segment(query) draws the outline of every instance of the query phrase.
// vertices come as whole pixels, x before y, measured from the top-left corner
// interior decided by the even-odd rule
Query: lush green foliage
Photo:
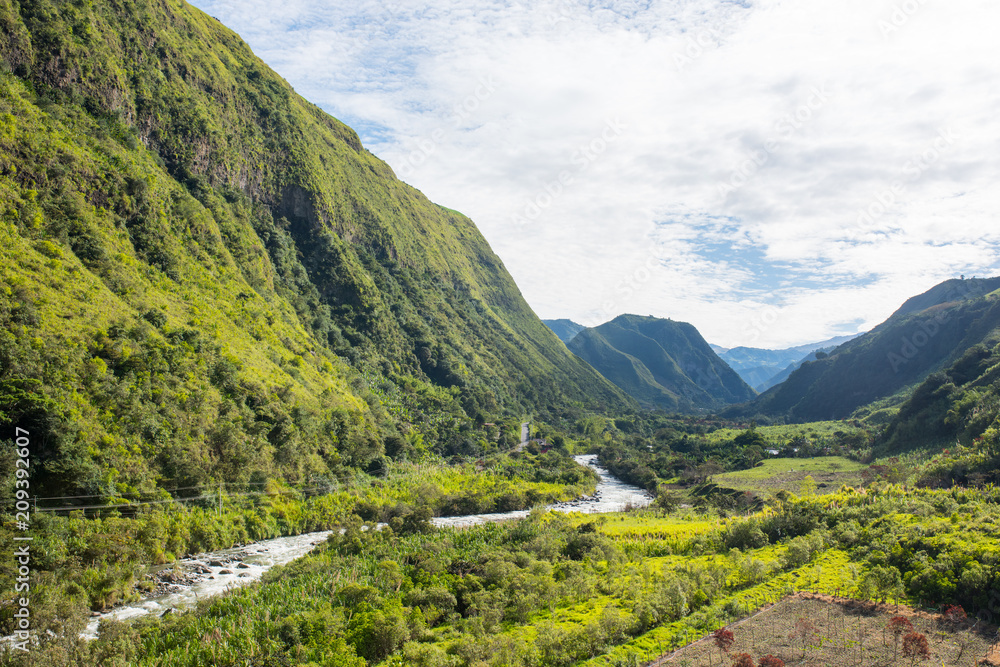
[[[0,485],[10,490],[14,472],[8,439],[15,425],[30,432],[32,493],[46,506],[117,506],[186,500],[221,486],[233,493],[261,490],[267,483],[313,490],[346,486],[363,471],[380,476],[396,462],[473,461],[510,449],[524,413],[581,413],[583,405],[625,405],[622,394],[567,351],[535,316],[470,220],[427,201],[363,148],[354,132],[299,97],[218,22],[178,0],[98,3],[0,0],[0,300]],[[137,565],[201,548],[328,524],[352,508],[336,500],[337,510],[302,508],[299,523],[236,508],[219,523],[195,511],[168,511],[169,534],[145,533],[159,518],[86,523],[61,519],[39,521],[54,552],[43,568],[81,586],[69,595],[97,608],[129,595]],[[592,485],[591,479],[543,478],[550,464],[530,473],[508,461],[491,473],[472,475],[472,466],[423,481],[437,492],[425,503],[438,512],[524,507]],[[376,513],[414,493],[408,481],[405,492],[386,483],[369,502]],[[69,536],[68,547],[55,549],[56,540]]]
[[[995,567],[1000,564],[1000,492],[913,490],[887,484],[860,491],[848,489],[824,496],[785,497],[754,516],[721,521],[708,516],[668,517],[651,513],[586,517],[534,512],[526,521],[431,532],[419,527],[362,531],[359,519],[317,552],[268,575],[264,582],[202,604],[196,612],[142,620],[130,627],[108,624],[106,637],[76,651],[96,653],[121,645],[141,665],[234,664],[265,660],[323,664],[446,665],[570,665],[596,657],[594,664],[633,664],[684,644],[789,593],[804,590],[891,602],[895,600],[961,604],[968,612],[986,611],[1000,589]],[[37,655],[67,647],[68,638],[51,638]]]
[[[837,491],[842,485],[859,486],[863,483],[862,473],[870,466],[837,456],[829,456],[805,459],[798,458],[794,459],[782,458],[765,460],[757,466],[746,470],[713,475],[713,481],[723,487],[744,491],[753,491],[759,493],[785,491],[800,494],[807,485],[806,479],[811,479],[814,484],[813,491],[820,493],[829,493]]]
[[[184,502],[153,503],[102,511],[103,517],[85,518],[80,510],[70,515],[38,512],[33,525],[34,573],[46,596],[99,610],[140,597],[150,586],[142,577],[143,565],[168,563],[187,555],[285,535],[338,528],[356,514],[368,520],[408,526],[430,517],[521,510],[540,504],[569,500],[593,491],[597,476],[591,471],[576,465],[567,455],[552,451],[543,455],[519,454],[517,458],[497,457],[489,460],[489,466],[477,471],[473,465],[391,464],[378,479],[359,473],[346,482],[296,489],[272,481],[261,487],[206,487]],[[13,590],[13,563],[0,564],[0,578],[6,592]],[[0,545],[13,554],[15,532],[6,527],[0,530]],[[0,610],[0,624],[10,624],[13,609]]]
[[[294,482],[343,476],[346,468],[377,469],[385,452],[402,459],[422,447],[450,456],[481,456],[494,446],[499,422],[503,445],[522,414],[584,404],[624,405],[621,393],[568,352],[530,310],[498,259],[467,218],[429,202],[361,147],[355,133],[300,98],[218,22],[178,0],[94,3],[2,1],[0,5],[6,36],[0,56],[0,359],[0,428],[27,427],[36,441],[34,489],[44,496],[143,493],[220,481],[243,482],[269,477]]]
[[[848,418],[857,409],[908,389],[921,382],[930,374],[957,361],[970,349],[986,340],[1000,324],[1000,301],[993,291],[1000,287],[1000,278],[977,280],[949,280],[910,300],[887,320],[871,331],[838,347],[828,357],[803,364],[782,383],[766,392],[750,404],[732,409],[728,414],[735,416],[784,419],[793,422]]]
[[[866,466],[841,456],[857,457],[869,451],[870,434],[852,422],[825,422],[791,426],[780,425],[759,427],[752,423],[743,428],[702,419],[671,417],[653,414],[637,414],[605,425],[602,442],[598,443],[601,463],[620,478],[657,494],[662,507],[671,508],[685,501],[726,509],[759,507],[759,495],[782,490],[799,493],[801,482],[811,475],[820,492],[830,492],[845,484],[858,484],[864,480],[859,473]]]
[[[752,399],[756,394],[711,348],[691,324],[649,317],[622,315],[607,323],[581,332],[569,341],[568,347],[618,386],[647,406],[671,410],[691,411],[695,409],[709,409]]]

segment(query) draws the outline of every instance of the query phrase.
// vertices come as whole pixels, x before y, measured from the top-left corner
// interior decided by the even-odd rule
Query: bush
[[[759,523],[755,520],[742,521],[730,526],[724,537],[725,546],[729,548],[737,548],[741,550],[755,549],[765,546],[769,543],[768,538],[761,529]]]

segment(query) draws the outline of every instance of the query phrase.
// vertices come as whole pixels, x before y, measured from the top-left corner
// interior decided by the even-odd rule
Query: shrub
[[[903,645],[902,656],[910,658],[911,667],[917,660],[924,661],[929,660],[930,656],[930,651],[926,637],[921,633],[911,632],[903,638]]]
[[[752,520],[748,521],[739,522],[730,527],[725,537],[725,546],[729,548],[737,548],[743,550],[754,549],[762,547],[768,544],[768,538],[761,529],[757,521]]]
[[[909,633],[913,631],[912,623],[906,618],[902,616],[895,616],[890,619],[887,627],[894,634],[894,659],[895,659],[898,647],[898,643],[901,636],[905,633]]]
[[[736,640],[732,632],[725,628],[718,628],[713,634],[714,642],[716,646],[720,651],[728,653],[728,652]]]

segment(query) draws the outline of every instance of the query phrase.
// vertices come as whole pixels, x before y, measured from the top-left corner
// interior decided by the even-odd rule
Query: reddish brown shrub
[[[720,628],[713,633],[713,636],[715,644],[719,650],[727,653],[730,649],[735,641],[735,638],[732,632],[725,628]]]
[[[924,661],[929,660],[930,656],[929,646],[926,637],[921,633],[911,632],[903,637],[903,645],[902,656],[910,658],[911,667],[918,660]]]

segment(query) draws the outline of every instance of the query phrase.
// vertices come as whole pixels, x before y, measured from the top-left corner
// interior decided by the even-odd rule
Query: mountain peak
[[[570,349],[593,366],[607,378],[646,405],[681,411],[712,409],[751,398],[756,394],[711,348],[694,326],[687,323],[648,316],[624,314],[605,324],[581,332],[567,344]]]
[[[920,312],[932,307],[944,304],[965,301],[981,297],[1000,289],[1000,277],[989,277],[991,278],[950,279],[936,285],[922,294],[907,299],[891,317],[895,317]]]

